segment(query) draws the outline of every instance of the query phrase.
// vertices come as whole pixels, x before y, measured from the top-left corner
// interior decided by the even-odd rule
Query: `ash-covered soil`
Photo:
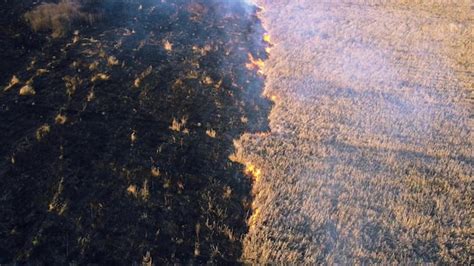
[[[241,256],[243,235],[248,231],[246,223],[252,201],[250,180],[242,174],[242,166],[229,160],[233,147],[232,141],[245,132],[266,131],[270,102],[261,98],[263,79],[257,72],[246,68],[249,52],[256,58],[266,58],[262,39],[263,31],[254,8],[240,1],[197,0],[156,1],[63,1],[66,5],[31,14],[30,20],[39,14],[53,19],[27,24],[24,15],[39,6],[38,1],[0,0],[0,192],[0,263],[24,262],[36,264],[94,263],[105,264],[238,262]]]
[[[365,1],[261,0],[263,24],[271,35],[274,45],[264,71],[267,76],[265,94],[277,102],[270,115],[271,134],[247,134],[237,143],[239,160],[248,164],[256,177],[253,192],[255,197],[249,232],[244,242],[244,259],[255,262],[282,262],[291,264],[336,263],[439,263],[468,265],[473,263],[473,156],[472,149],[473,37],[472,7],[470,1]]]

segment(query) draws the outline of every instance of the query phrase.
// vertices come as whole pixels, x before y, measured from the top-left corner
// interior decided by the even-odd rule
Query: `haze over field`
[[[236,143],[237,157],[259,171],[253,186],[254,200],[249,232],[244,241],[244,259],[255,262],[326,263],[343,262],[417,262],[472,263],[473,202],[472,111],[473,71],[473,15],[469,1],[364,1],[258,0],[264,11],[260,15],[274,43],[269,60],[265,62],[266,85],[264,94],[276,103],[270,115],[271,132],[266,134],[247,134]]]
[[[435,264],[474,265],[473,152],[472,122],[474,93],[473,6],[468,0],[132,0],[0,0],[0,201],[0,264],[71,265],[266,264],[312,265],[319,264]]]

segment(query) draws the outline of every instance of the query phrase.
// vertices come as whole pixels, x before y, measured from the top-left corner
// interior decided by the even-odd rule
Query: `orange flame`
[[[248,222],[249,227],[251,228],[255,227],[255,226],[257,222],[258,216],[259,218],[260,210],[258,209],[254,209],[252,214],[249,218],[247,224]]]
[[[265,33],[263,37],[263,39],[266,43],[270,44],[272,43],[271,40],[271,36],[267,33]]]
[[[261,170],[254,165],[255,164],[249,163],[245,165],[245,168],[244,173],[247,175],[251,176],[254,181],[254,182],[258,182],[260,179],[262,175],[262,174]]]
[[[265,64],[263,60],[259,58],[257,59],[254,58],[252,54],[249,53],[248,56],[250,62],[246,64],[246,67],[250,70],[256,70],[260,73],[262,73],[263,67],[264,69]]]
[[[266,53],[269,54],[270,54],[271,50],[273,46],[273,44],[271,40],[271,36],[267,33],[266,32],[263,36],[263,41],[268,45],[265,49]]]

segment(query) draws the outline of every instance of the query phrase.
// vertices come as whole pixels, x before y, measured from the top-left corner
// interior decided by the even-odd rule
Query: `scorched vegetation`
[[[242,239],[247,230],[246,220],[250,213],[250,180],[244,176],[243,166],[228,160],[233,150],[232,140],[244,133],[265,130],[270,103],[260,97],[263,81],[257,71],[247,69],[248,53],[259,59],[266,56],[261,27],[253,8],[239,1],[191,0],[161,1],[8,1],[2,1],[0,28],[0,180],[0,263],[65,264],[69,263],[130,264],[142,262],[147,265],[169,263],[235,262],[240,260]]]

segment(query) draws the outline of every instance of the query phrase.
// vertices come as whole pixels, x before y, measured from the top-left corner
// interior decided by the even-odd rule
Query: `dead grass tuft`
[[[43,3],[37,6],[32,10],[26,13],[24,17],[34,31],[50,31],[53,38],[58,38],[64,36],[69,30],[73,22],[79,21],[91,24],[97,20],[97,15],[92,14],[81,11],[81,4],[76,0],[63,0],[58,3]]]
[[[32,86],[30,85],[26,85],[22,87],[19,92],[19,95],[24,96],[32,96],[36,94],[36,92]]]
[[[67,118],[66,116],[62,114],[58,114],[55,118],[55,123],[58,124],[62,125],[66,123],[67,122]]]
[[[36,134],[36,139],[39,141],[45,137],[50,131],[50,126],[48,124],[44,124],[39,128],[37,129]]]

